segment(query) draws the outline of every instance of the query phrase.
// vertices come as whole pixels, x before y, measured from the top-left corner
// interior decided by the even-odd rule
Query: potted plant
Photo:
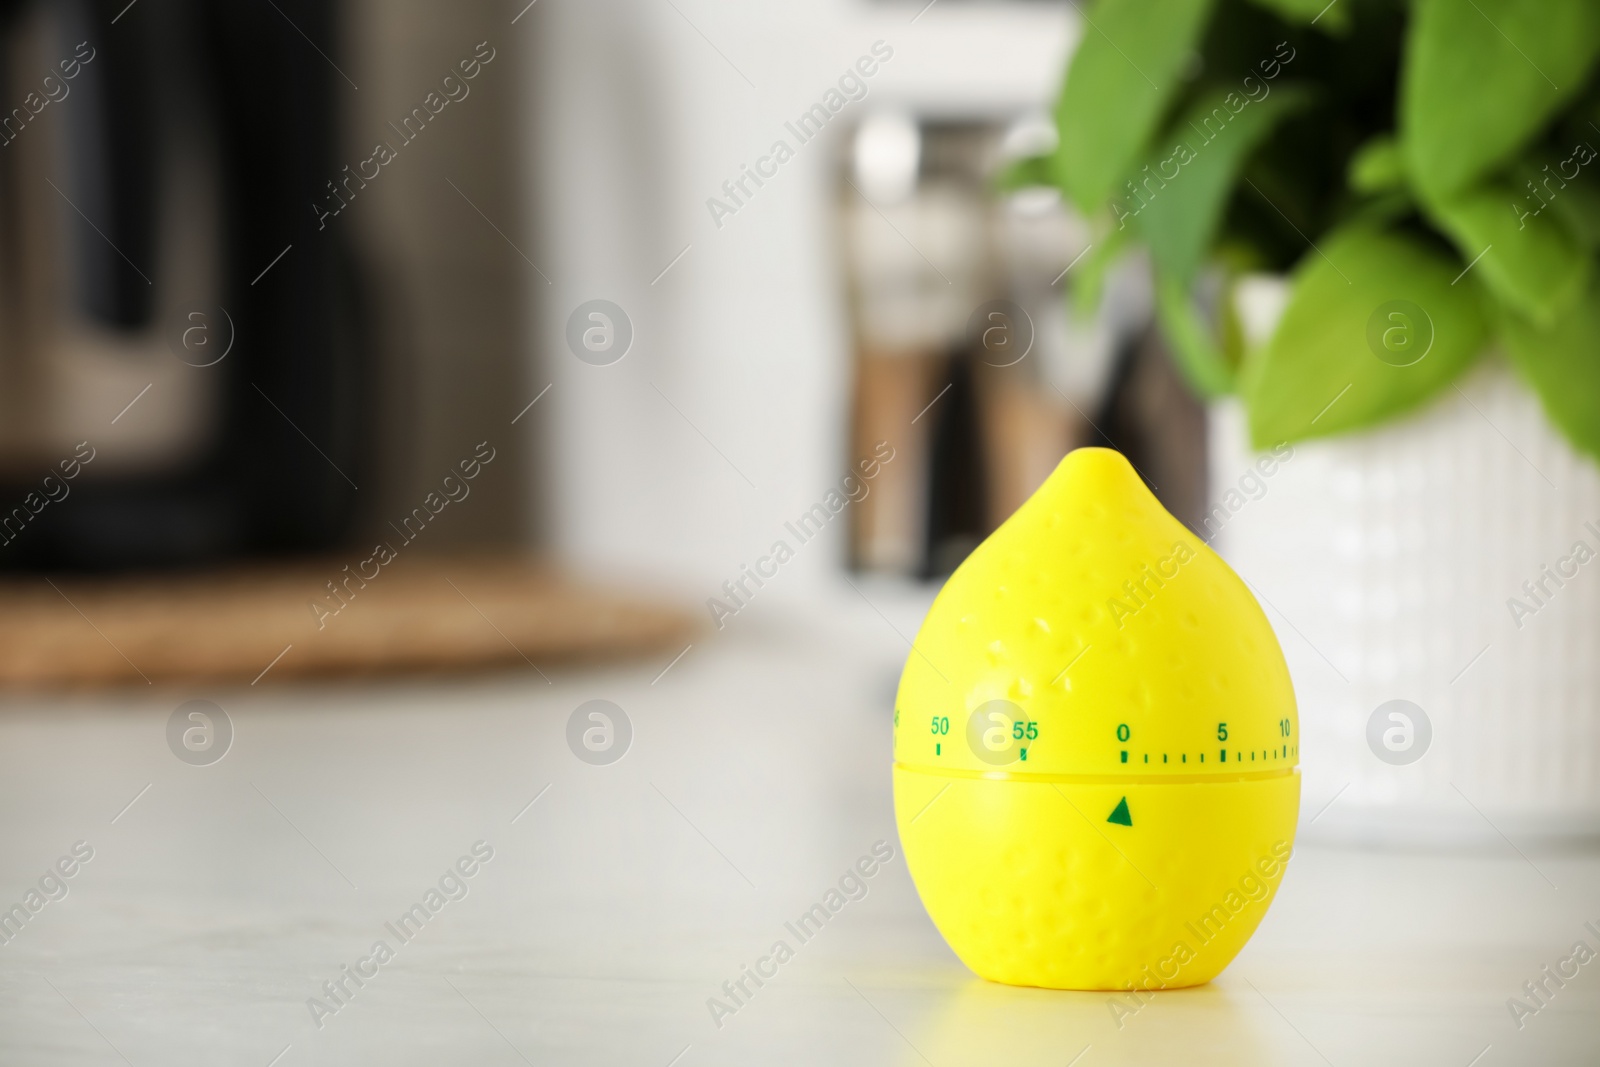
[[[1543,830],[1600,827],[1600,566],[1585,566],[1600,544],[1600,286],[1600,76],[1600,7],[1589,0],[1101,0],[1082,8],[1083,35],[1059,97],[1055,151],[1019,164],[1010,182],[1054,185],[1100,227],[1080,291],[1093,294],[1095,274],[1133,244],[1146,247],[1155,276],[1158,322],[1193,389],[1214,402],[1212,469],[1221,507],[1207,528],[1265,601],[1289,653],[1306,714],[1308,815],[1322,797],[1341,796],[1328,821],[1400,801],[1455,825],[1462,819]],[[1381,704],[1399,697],[1420,710],[1435,738],[1429,757],[1399,768],[1369,728]],[[1272,477],[1252,471],[1253,450],[1273,446]]]

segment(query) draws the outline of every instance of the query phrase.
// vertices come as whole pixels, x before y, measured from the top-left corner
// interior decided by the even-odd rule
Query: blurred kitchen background
[[[285,5],[235,10],[176,0],[142,0],[136,7],[76,1],[6,5],[6,71],[19,102],[34,76],[85,39],[97,57],[6,146],[8,317],[3,457],[10,496],[26,495],[36,471],[86,438],[97,452],[69,504],[49,508],[0,561],[5,569],[172,567],[363,544],[422,496],[465,446],[492,435],[508,445],[469,521],[442,524],[432,547],[536,547],[583,566],[650,576],[692,595],[717,584],[782,519],[802,511],[892,427],[898,457],[872,496],[784,586],[801,597],[841,567],[922,578],[945,573],[1076,444],[1116,439],[1159,484],[1170,507],[1192,517],[1203,492],[1203,428],[1148,331],[1148,292],[1137,268],[1116,273],[1073,322],[1066,311],[1088,229],[1053,193],[996,191],[999,169],[1054,138],[1048,110],[1075,27],[1061,3],[953,4],[908,26],[899,6],[839,3],[754,14],[715,45],[675,8],[532,6],[509,24],[505,4]],[[875,43],[892,55],[738,216],[714,217],[706,203],[787,131],[774,116],[801,116]],[[588,298],[612,299],[632,321],[635,347],[622,363],[598,369],[573,359],[563,339],[569,312]],[[401,128],[451,73],[463,97]],[[1009,304],[1001,327],[974,334],[968,320],[994,300]],[[455,68],[475,52],[492,56],[470,80]],[[763,74],[758,84],[726,55],[733,47]],[[374,143],[395,145],[396,161],[372,166]],[[509,425],[549,385],[551,404]]]
[[[1465,743],[1515,730],[1505,711],[1542,659],[1495,667],[1470,698],[1436,681],[1495,640],[1471,618],[1399,664],[1386,630],[1447,593],[1374,568],[1390,533],[1424,553],[1415,519],[1373,511],[1411,473],[1370,460],[1383,434],[1404,459],[1407,428],[1311,447],[1266,504],[1216,509],[1252,466],[1234,406],[1196,401],[1153,325],[1147,264],[1096,246],[1092,226],[1053,190],[1002,181],[1013,163],[1054,147],[1052,106],[1081,25],[1068,3],[843,1],[706,11],[676,3],[462,2],[209,4],[195,0],[17,0],[0,10],[0,81],[17,105],[4,120],[0,186],[0,482],[12,509],[0,517],[0,569],[12,575],[0,676],[19,685],[205,676],[245,681],[260,674],[508,664],[672,647],[792,610],[826,613],[868,589],[908,635],[942,579],[1078,445],[1124,450],[1169,509],[1255,580],[1294,669],[1311,736],[1308,785],[1317,797],[1355,787],[1338,813],[1450,802],[1451,768],[1473,767],[1495,781],[1486,802],[1537,827],[1597,828],[1595,678],[1554,690],[1562,728],[1504,771],[1501,743]],[[1478,726],[1439,735],[1464,747],[1412,774],[1367,759],[1364,716],[1387,698],[1421,696],[1442,714],[1480,702]],[[1522,392],[1496,417],[1564,481],[1590,490],[1594,472],[1553,440]],[[830,492],[857,498],[752,593],[740,578]],[[437,561],[367,592],[374,542],[396,542],[425,561],[473,558],[475,587],[445,591]],[[1539,562],[1537,539],[1473,600],[1485,619]],[[1283,516],[1311,500],[1344,500],[1312,544]],[[360,595],[389,602],[324,636],[330,616]],[[98,620],[106,645],[78,640],[82,617]],[[853,489],[843,480],[876,456],[873,474]],[[506,611],[491,634],[479,596]],[[197,627],[195,603],[229,624]],[[1560,610],[1593,615],[1589,592]],[[1282,306],[1269,278],[1256,305]],[[79,584],[45,589],[40,573]],[[1317,577],[1342,559],[1344,580]]]

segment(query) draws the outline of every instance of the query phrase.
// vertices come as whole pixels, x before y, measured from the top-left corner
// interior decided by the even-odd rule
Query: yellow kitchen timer
[[[1292,849],[1299,804],[1298,722],[1291,680],[1273,631],[1251,592],[1220,558],[1162,507],[1121,453],[1088,447],[1068,454],[1041,488],[960,566],[937,597],[907,659],[896,699],[893,769],[896,818],[908,865],[928,914],[957,955],[977,974],[1002,983],[1068,989],[1176,988],[1208,982],[1231,961],[1263,919]]]

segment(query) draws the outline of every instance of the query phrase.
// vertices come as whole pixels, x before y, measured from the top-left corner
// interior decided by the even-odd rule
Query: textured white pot
[[[1588,836],[1600,831],[1600,473],[1549,426],[1536,398],[1500,359],[1491,356],[1419,413],[1369,431],[1300,444],[1256,487],[1242,409],[1234,402],[1215,408],[1210,440],[1213,498],[1240,489],[1213,543],[1256,591],[1279,634],[1299,695],[1305,780],[1302,828],[1308,835],[1376,840],[1442,840]],[[1431,722],[1432,741],[1415,763],[1391,765],[1368,740],[1368,720],[1379,706],[1395,698],[1415,703]],[[1392,744],[1405,744],[1403,722],[1384,718]]]

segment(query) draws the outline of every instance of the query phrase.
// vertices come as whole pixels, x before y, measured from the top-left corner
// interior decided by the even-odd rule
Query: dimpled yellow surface
[[[1038,492],[968,558],[939,593],[908,658],[895,704],[895,812],[909,867],[930,916],[962,961],[985,978],[1016,984],[1082,989],[1183,987],[1210,980],[1244,945],[1269,906],[1291,848],[1299,802],[1298,727],[1292,685],[1273,631],[1248,588],[1210,549],[1164,510],[1119,452],[1089,447],[1069,454]]]

